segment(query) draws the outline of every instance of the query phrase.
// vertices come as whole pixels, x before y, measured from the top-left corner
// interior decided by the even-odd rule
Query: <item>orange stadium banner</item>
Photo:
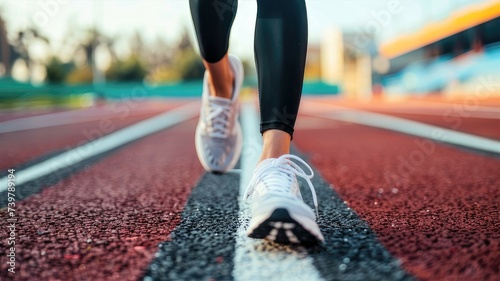
[[[450,17],[442,21],[430,23],[419,30],[413,33],[402,35],[381,45],[379,49],[381,54],[385,57],[390,58],[394,58],[417,49],[455,34],[493,19],[500,17],[500,1],[488,1],[482,3],[474,4],[452,13]]]

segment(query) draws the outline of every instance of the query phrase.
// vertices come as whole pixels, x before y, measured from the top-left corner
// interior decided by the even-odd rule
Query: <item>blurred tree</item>
[[[179,72],[174,69],[170,66],[166,65],[162,66],[159,66],[149,72],[149,75],[145,78],[148,83],[153,84],[161,84],[173,82],[177,82],[181,80],[181,76]]]
[[[13,44],[16,51],[21,59],[25,62],[28,69],[30,80],[32,76],[33,66],[34,62],[35,63],[34,59],[31,54],[30,50],[30,46],[34,44],[38,41],[43,43],[48,47],[49,43],[49,39],[40,34],[38,30],[34,27],[30,27],[25,30],[18,32],[17,36],[14,40]]]
[[[68,75],[75,67],[74,63],[73,62],[67,63],[63,63],[56,57],[52,57],[49,62],[46,66],[46,74],[47,72],[46,80],[51,83],[61,83],[65,82]]]
[[[205,69],[199,56],[195,51],[192,43],[188,34],[187,30],[185,28],[178,43],[171,47],[164,45],[161,41],[157,42],[158,48],[153,48],[152,56],[148,56],[149,63],[153,68],[150,74],[147,78],[148,82],[156,84],[183,81],[202,79]],[[158,58],[162,60],[159,62]]]
[[[127,60],[123,61],[117,61],[113,63],[106,73],[106,77],[108,80],[121,81],[139,81],[143,80],[147,73],[146,67],[145,67],[143,62],[136,56],[130,56]]]
[[[181,53],[178,57],[178,59],[175,64],[176,69],[180,72],[181,79],[185,81],[202,79],[205,69],[201,59],[198,54],[192,50],[186,50]]]
[[[89,83],[94,81],[96,77],[96,73],[100,77],[102,77],[101,71],[95,66],[95,50],[99,47],[104,47],[108,51],[111,56],[113,61],[117,60],[114,48],[115,39],[109,36],[105,35],[97,29],[93,28],[85,30],[85,36],[78,43],[74,51],[74,57],[76,58],[83,53],[85,62],[81,69],[74,69],[68,77],[68,83]],[[90,73],[90,81],[89,78],[89,71]],[[83,79],[80,81],[77,79]]]
[[[177,50],[179,54],[175,63],[176,67],[181,74],[182,80],[193,80],[202,79],[205,69],[201,59],[199,55],[195,51],[192,43],[188,34],[187,30],[185,29],[181,38],[180,42],[178,43]]]
[[[14,52],[11,52],[12,46],[8,43],[6,27],[5,23],[1,15],[1,9],[0,12],[0,63],[2,63],[4,68],[5,74],[5,75],[10,76],[11,70],[11,66],[13,62],[12,58]]]
[[[127,58],[119,58],[116,53],[115,46],[116,39],[103,34],[99,29],[87,29],[82,32],[73,30],[71,34],[67,36],[57,51],[47,48],[49,52],[43,60],[34,58],[30,52],[31,46],[38,40],[45,43],[48,48],[50,42],[33,27],[20,31],[12,42],[18,57],[24,60],[30,72],[34,63],[44,63],[46,72],[46,81],[52,83],[90,83],[95,81],[95,73],[97,68],[95,62],[95,53],[97,48],[104,48],[110,55],[110,66],[105,72],[105,77],[110,81],[141,81],[150,73],[146,80],[156,83],[202,79],[204,71],[204,67],[200,58],[194,48],[186,28],[177,44],[170,44],[160,39],[150,46],[143,41],[141,34],[137,32],[129,40],[130,54]],[[0,35],[3,26],[0,21]],[[71,59],[69,63],[63,61]]]
[[[132,37],[130,41],[130,45],[131,53],[132,56],[137,57],[142,59],[145,54],[145,48],[144,43],[142,37],[140,33],[136,31]]]
[[[159,68],[159,67],[164,68],[172,65],[175,55],[175,51],[173,47],[162,39],[163,38],[158,38],[150,47],[146,53],[146,58],[148,65],[154,69]]]
[[[172,67],[175,56],[175,49],[169,44],[161,38],[157,38],[156,40],[150,47],[146,53],[146,59],[149,70],[149,74],[145,79],[152,84],[159,84],[179,81],[181,78],[181,74]]]
[[[86,64],[90,66],[93,64],[93,58],[94,52],[98,45],[103,44],[109,46],[109,43],[113,41],[108,37],[104,36],[99,30],[93,28],[86,30],[86,34],[84,39],[79,45],[75,51],[76,54],[79,50],[83,50],[87,62]]]
[[[70,84],[85,84],[92,83],[93,79],[92,67],[86,65],[86,66],[75,68],[69,73],[66,79],[66,82]]]

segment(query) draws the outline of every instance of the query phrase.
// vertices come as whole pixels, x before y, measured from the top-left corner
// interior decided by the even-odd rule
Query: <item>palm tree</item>
[[[5,26],[5,23],[0,14],[0,62],[2,62],[4,66],[6,75],[10,76],[11,67],[10,66],[11,60],[11,56],[10,51],[11,47],[7,39],[7,34]]]
[[[44,36],[40,34],[38,30],[34,27],[30,27],[23,31],[18,32],[16,39],[14,41],[14,48],[19,55],[20,58],[25,61],[29,72],[29,77],[31,81],[32,75],[32,68],[34,61],[30,53],[29,48],[30,45],[39,40],[49,46],[49,40]]]

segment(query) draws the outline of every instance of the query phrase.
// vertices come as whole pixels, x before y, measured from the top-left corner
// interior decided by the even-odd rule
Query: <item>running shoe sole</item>
[[[320,243],[323,241],[323,237],[320,232],[316,222],[307,217],[291,215],[287,209],[283,208],[275,209],[270,216],[259,217],[253,218],[247,234],[250,238],[267,239],[274,242],[284,244],[295,244],[312,245]]]

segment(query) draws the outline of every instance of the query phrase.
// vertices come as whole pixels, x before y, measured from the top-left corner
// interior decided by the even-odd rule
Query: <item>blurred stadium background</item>
[[[157,97],[194,97],[199,95],[203,66],[199,58],[190,20],[187,1],[80,1],[45,0],[35,1],[18,1],[0,0],[0,108],[23,108],[27,106],[50,106],[81,107],[90,106],[106,99],[130,98],[134,95]],[[489,95],[500,96],[500,0],[448,0],[442,1],[420,0],[332,1],[308,0],[310,38],[304,94],[332,94],[352,99],[371,100],[375,97],[400,98],[411,96],[436,96],[451,97],[477,94],[478,88],[486,87]],[[244,58],[247,76],[245,82],[247,89],[255,89],[256,82],[251,43],[241,39],[253,37],[255,1],[240,1],[240,8],[234,28],[230,51],[238,54]],[[163,13],[165,20],[157,23],[155,16]],[[118,25],[129,20],[129,25]],[[139,90],[130,92],[139,85]]]

